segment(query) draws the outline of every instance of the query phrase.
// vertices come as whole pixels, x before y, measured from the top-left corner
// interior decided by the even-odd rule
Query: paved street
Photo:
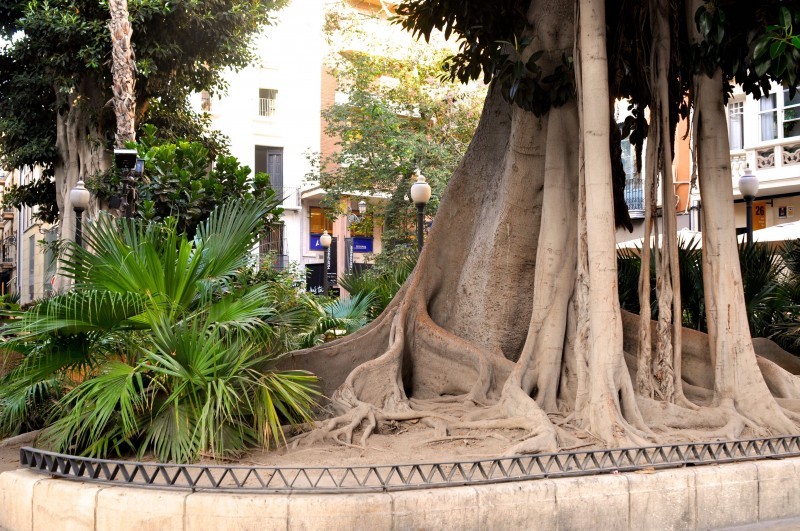
[[[783,531],[787,531],[800,530],[800,517],[795,518],[776,520],[741,526],[725,528],[721,531],[754,531],[758,530]]]

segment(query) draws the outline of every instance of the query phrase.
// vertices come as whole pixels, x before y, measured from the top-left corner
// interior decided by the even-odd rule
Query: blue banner
[[[373,238],[357,237],[353,237],[353,252],[358,253],[373,253]]]

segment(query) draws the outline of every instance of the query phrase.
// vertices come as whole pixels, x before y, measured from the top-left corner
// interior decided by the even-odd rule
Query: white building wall
[[[291,0],[285,8],[276,13],[276,24],[267,27],[256,41],[257,63],[238,72],[230,71],[224,76],[229,85],[227,94],[211,98],[211,113],[214,127],[230,138],[232,154],[252,169],[256,169],[255,146],[282,148],[284,200],[284,251],[292,262],[302,262],[303,215],[300,210],[299,191],[306,176],[312,170],[306,154],[319,152],[321,131],[320,118],[321,110],[320,93],[323,53],[323,0]],[[259,89],[277,89],[275,113],[270,117],[259,116]]]

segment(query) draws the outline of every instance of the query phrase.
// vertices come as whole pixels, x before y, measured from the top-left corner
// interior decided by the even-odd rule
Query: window
[[[325,211],[319,207],[310,207],[309,211],[310,211],[309,217],[310,221],[310,228],[309,232],[312,234],[321,234],[325,230],[332,234],[333,228],[333,221],[325,217]]]
[[[730,150],[738,150],[743,149],[743,141],[744,123],[743,119],[744,101],[731,101],[728,106],[729,118],[729,134]]]
[[[57,230],[50,229],[45,232],[45,240],[46,244],[45,253],[45,266],[43,283],[44,281],[44,292],[46,296],[52,295],[54,286],[52,281],[56,274],[57,256],[53,249],[58,237]]]
[[[800,136],[800,90],[795,94],[794,98],[790,98],[789,89],[784,89],[783,94],[783,111],[782,115],[783,123],[783,138],[787,138]]]
[[[282,162],[283,148],[275,147],[255,146],[255,171],[269,174],[271,187],[275,190],[278,196],[283,196],[283,167]]]
[[[273,89],[259,89],[259,116],[266,117],[270,117],[274,116],[276,109],[277,90]]]
[[[778,93],[772,93],[764,97],[759,101],[760,109],[759,115],[760,123],[760,141],[767,141],[800,136],[800,93],[795,94],[792,99],[787,88]]]
[[[759,100],[760,110],[759,115],[761,139],[763,141],[773,140],[777,138],[777,109],[776,94],[772,93],[767,96],[763,97]]]
[[[288,258],[284,251],[284,224],[272,226],[269,231],[262,236],[259,247],[259,254],[262,265],[265,260],[269,259],[273,268],[280,270],[285,269],[288,265]]]
[[[28,290],[29,300],[33,300],[35,297],[35,262],[36,240],[35,236],[31,235],[28,241]]]
[[[628,138],[621,140],[621,160],[625,173],[625,182],[624,197],[629,210],[644,210],[644,202],[643,183],[641,177],[636,171],[635,156],[636,158],[635,149]]]

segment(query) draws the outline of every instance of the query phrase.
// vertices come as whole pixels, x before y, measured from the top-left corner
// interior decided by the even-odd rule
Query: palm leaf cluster
[[[800,255],[800,241],[788,241],[777,247],[763,244],[740,244],[739,249],[739,258],[742,277],[742,284],[751,334],[755,337],[771,337],[789,351],[800,353]],[[699,247],[699,240],[685,241],[680,239],[678,253],[681,287],[683,326],[703,331],[707,330],[704,301],[702,251]],[[618,253],[618,282],[621,307],[635,313],[639,313],[638,284],[641,262],[638,250],[620,249]],[[655,293],[655,267],[651,265],[651,317],[657,319],[657,301]]]
[[[403,285],[415,267],[417,259],[417,253],[413,251],[401,255],[391,263],[384,266],[343,275],[339,280],[339,284],[354,296],[371,294],[371,301],[368,307],[368,316],[369,320],[375,319],[383,311]]]
[[[0,432],[19,430],[36,413],[49,419],[40,442],[56,451],[98,456],[134,451],[140,455],[151,451],[159,461],[190,461],[207,454],[217,457],[237,453],[251,445],[267,446],[283,439],[282,423],[309,422],[316,394],[314,375],[300,371],[278,372],[269,369],[282,341],[280,329],[292,325],[292,317],[278,312],[280,303],[267,284],[239,282],[266,214],[276,206],[272,203],[236,201],[216,208],[191,240],[179,231],[174,220],[156,224],[102,216],[87,225],[83,236],[89,250],[72,245],[61,261],[61,272],[75,282],[72,290],[37,303],[30,311],[14,313],[14,320],[3,330],[6,346],[24,354],[20,365],[0,383]]]

